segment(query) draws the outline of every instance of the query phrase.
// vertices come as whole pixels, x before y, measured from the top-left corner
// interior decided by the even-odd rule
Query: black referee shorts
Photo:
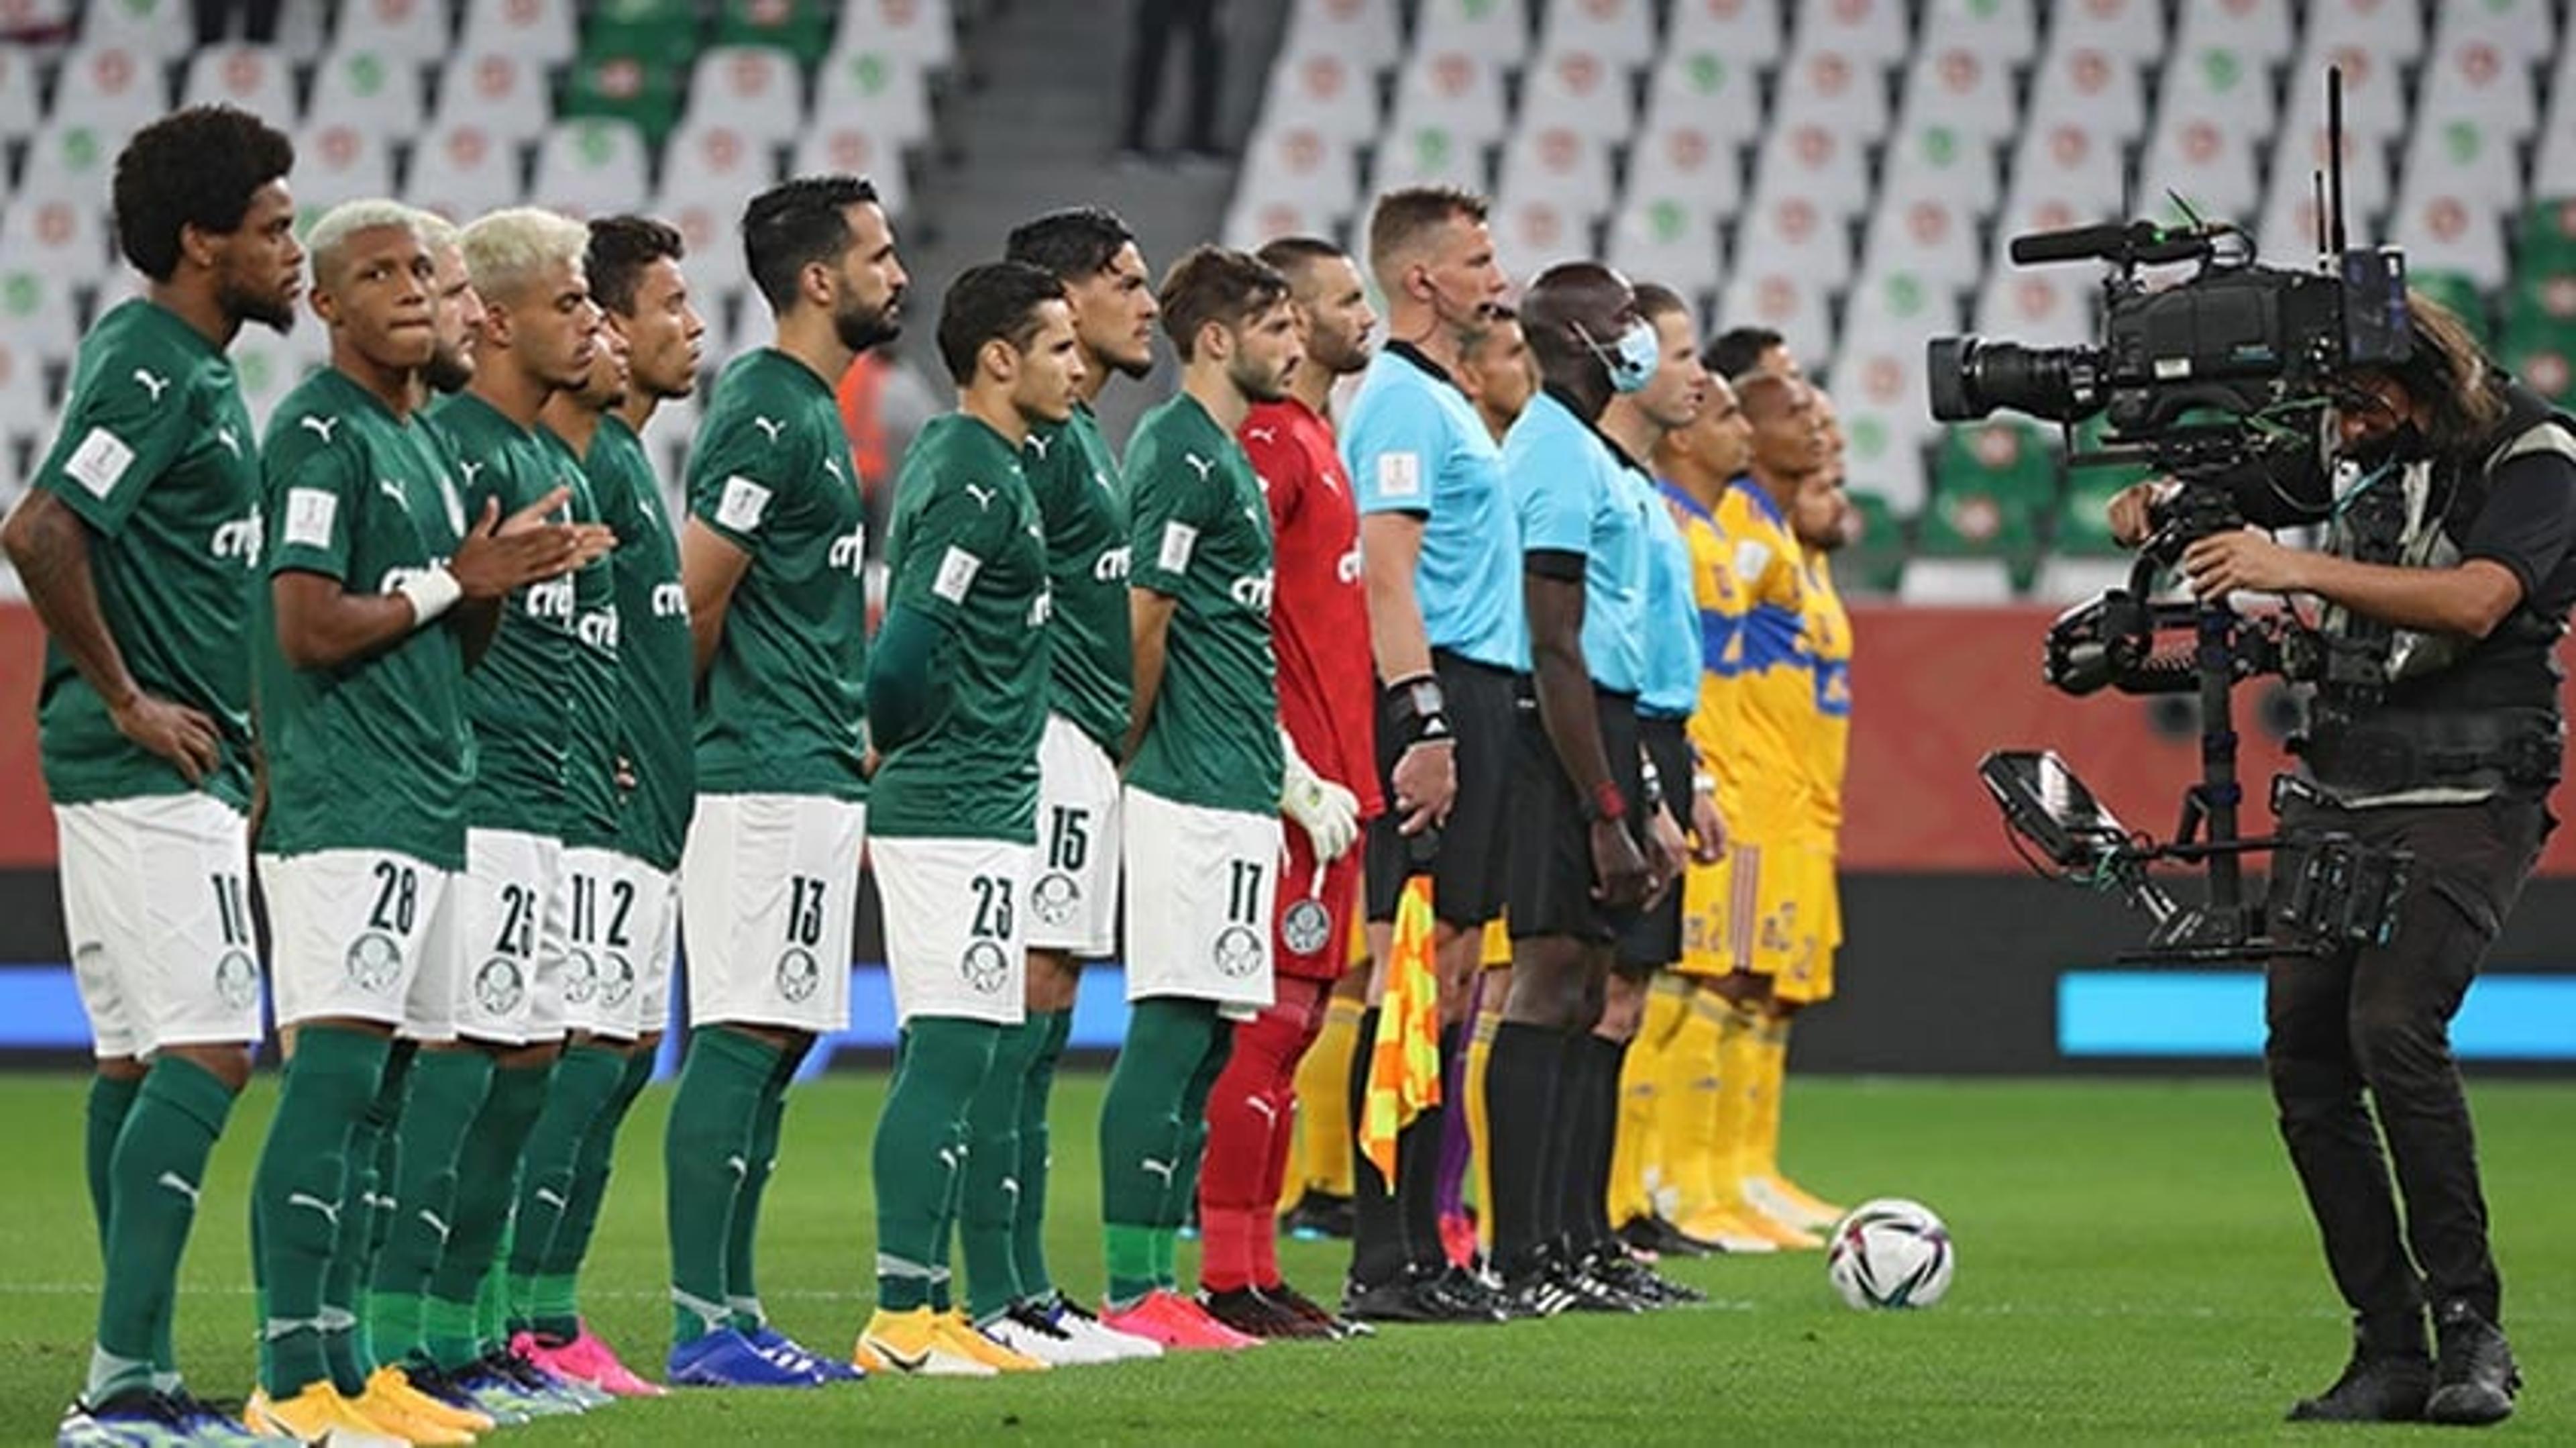
[[[1515,674],[1437,649],[1431,657],[1455,738],[1457,794],[1439,840],[1432,872],[1436,918],[1458,929],[1480,929],[1502,909],[1506,889],[1507,805],[1512,776]],[[1377,735],[1381,781],[1386,790],[1387,810],[1370,827],[1365,856],[1366,918],[1373,922],[1391,921],[1408,871],[1408,842],[1398,829],[1400,814],[1391,777],[1403,743],[1392,698],[1381,689]]]
[[[1515,846],[1510,860],[1509,925],[1511,937],[1567,936],[1592,944],[1612,944],[1639,919],[1635,909],[1610,910],[1593,896],[1595,881],[1583,800],[1561,765],[1532,696],[1519,714],[1513,801]],[[1612,778],[1630,806],[1624,822],[1643,850],[1646,836],[1638,726],[1633,696],[1595,689],[1602,741]]]
[[[1680,955],[1683,916],[1682,881],[1674,880],[1660,903],[1645,911],[1619,938],[1615,967],[1625,975],[1643,976],[1676,962]],[[1644,717],[1637,721],[1644,752],[1656,768],[1663,796],[1686,832],[1694,762],[1685,720],[1670,718]]]

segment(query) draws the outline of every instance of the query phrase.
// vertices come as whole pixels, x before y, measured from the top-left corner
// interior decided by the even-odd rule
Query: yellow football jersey
[[[1728,772],[1719,766],[1726,741],[1734,732],[1732,714],[1739,691],[1734,674],[1746,597],[1733,572],[1733,550],[1712,513],[1687,493],[1668,482],[1663,488],[1675,511],[1689,553],[1694,601],[1700,622],[1702,651],[1699,696],[1687,729],[1695,755],[1716,781],[1716,798],[1722,818],[1733,821],[1739,805]]]
[[[1802,552],[1779,509],[1758,483],[1746,477],[1735,480],[1721,501],[1714,520],[1730,551],[1732,571],[1742,602],[1739,620],[1722,654],[1735,694],[1713,757],[1718,775],[1737,805],[1727,816],[1732,834],[1753,843],[1798,838],[1808,818],[1806,742],[1815,718],[1816,682],[1805,639],[1805,575]]]
[[[1815,838],[1830,849],[1836,842],[1842,817],[1843,784],[1848,762],[1852,699],[1850,673],[1852,634],[1848,614],[1834,586],[1827,556],[1811,551],[1804,555],[1802,569],[1803,635],[1813,677],[1812,716],[1800,739],[1807,768],[1807,823]]]

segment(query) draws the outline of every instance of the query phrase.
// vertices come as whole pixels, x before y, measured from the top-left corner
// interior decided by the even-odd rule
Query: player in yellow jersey
[[[1788,519],[1800,550],[1803,643],[1811,678],[1808,714],[1793,738],[1805,772],[1804,807],[1792,829],[1801,874],[1795,889],[1794,952],[1775,974],[1765,1017],[1754,1036],[1758,1097],[1744,1154],[1743,1192],[1749,1202],[1772,1219],[1812,1228],[1830,1226],[1843,1212],[1789,1182],[1778,1167],[1778,1139],[1788,1031],[1796,1012],[1832,997],[1834,952],[1842,937],[1835,861],[1850,730],[1852,630],[1833,581],[1828,556],[1842,545],[1850,514],[1839,438],[1827,398],[1816,392],[1827,441],[1828,463],[1798,481]]]

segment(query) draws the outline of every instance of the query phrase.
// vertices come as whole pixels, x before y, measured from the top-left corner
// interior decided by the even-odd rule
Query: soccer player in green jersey
[[[833,388],[859,352],[894,338],[907,279],[873,187],[856,176],[815,176],[783,182],[750,201],[742,225],[750,275],[775,318],[775,343],[737,358],[720,377],[691,453],[681,559],[699,683],[696,746],[698,792],[680,872],[692,1039],[670,1114],[665,1152],[675,1338],[668,1376],[679,1385],[809,1386],[856,1370],[802,1349],[767,1323],[756,1292],[754,1253],[760,1202],[775,1159],[787,1085],[817,1036],[847,1026],[852,929],[866,819],[864,510]]]
[[[1100,1357],[1160,1355],[1159,1344],[1108,1330],[1056,1288],[1042,1249],[1050,1160],[1048,1114],[1052,1084],[1070,1032],[1080,961],[1113,951],[1121,841],[1117,762],[1127,724],[1130,681],[1127,518],[1117,467],[1090,406],[1114,374],[1141,379],[1153,368],[1156,304],[1147,265],[1126,224],[1104,208],[1080,207],[1047,213],[1011,231],[1005,256],[1052,272],[1065,286],[1085,371],[1070,418],[1031,425],[1023,465],[1047,534],[1052,611],[1048,634],[1049,703],[1040,750],[1039,861],[1027,903],[1027,1018],[1005,1034],[973,1114],[979,1152],[970,1159],[959,1231],[967,1269],[970,1314],[989,1331],[1026,1351],[1068,1336]]]
[[[418,376],[435,346],[430,259],[413,211],[390,201],[356,201],[335,209],[311,233],[313,310],[330,329],[332,362],[284,400],[263,443],[262,527],[269,581],[251,637],[252,677],[268,804],[255,849],[271,917],[276,1021],[293,1038],[292,1058],[253,1181],[253,1250],[264,1313],[261,1382],[244,1415],[254,1429],[343,1444],[452,1440],[475,1419],[423,1395],[397,1367],[366,1374],[351,1313],[328,1300],[335,1264],[364,1249],[349,1144],[382,1085],[392,1034],[438,1039],[452,1031],[463,946],[450,884],[465,862],[464,796],[472,767],[464,672],[498,628],[500,601],[518,587],[575,569],[597,541],[544,517],[565,501],[558,492],[504,518],[496,500],[469,516],[445,456],[414,416]]]
[[[258,461],[252,427],[226,349],[246,321],[286,330],[293,321],[303,253],[293,238],[289,139],[241,111],[201,107],[140,130],[116,160],[113,187],[119,249],[148,280],[144,295],[109,309],[81,345],[56,438],[0,538],[50,636],[38,711],[41,759],[58,826],[65,926],[98,1064],[89,1097],[87,1171],[106,1275],[86,1389],[61,1424],[64,1441],[162,1426],[174,1409],[190,1420],[217,1421],[183,1388],[170,1343],[178,1270],[210,1155],[261,1035],[257,950],[247,910],[245,813],[251,801],[247,684],[238,665],[248,625],[248,580],[258,561]]]
[[[430,396],[448,396],[462,390],[473,377],[477,342],[484,322],[484,308],[473,286],[454,223],[425,211],[419,221],[433,258],[433,320],[437,335],[430,363],[419,372],[424,405]]]
[[[523,1157],[509,1268],[513,1350],[555,1373],[624,1395],[651,1396],[663,1391],[630,1371],[582,1319],[574,1290],[607,1185],[617,1131],[651,1072],[667,1015],[677,924],[675,875],[693,792],[691,646],[676,536],[639,431],[660,403],[694,390],[704,329],[681,270],[683,239],[667,224],[634,215],[592,220],[584,272],[607,319],[586,386],[550,397],[540,425],[582,460],[604,521],[620,538],[615,565],[619,673],[608,716],[578,723],[613,744],[625,784],[608,828],[577,822],[568,827],[564,859],[569,898],[565,999],[571,1037]]]
[[[1040,742],[1049,686],[1043,664],[1050,601],[1046,539],[1021,463],[1029,428],[1067,419],[1082,372],[1070,309],[1053,272],[1009,261],[969,268],[944,298],[937,342],[959,392],[959,411],[933,420],[914,438],[896,487],[888,548],[889,598],[867,681],[871,738],[883,756],[871,780],[872,857],[881,897],[902,1052],[875,1136],[878,1305],[853,1354],[865,1368],[977,1377],[1095,1359],[1059,1333],[1018,1352],[974,1327],[950,1300],[949,1243],[969,1163],[988,1148],[969,1119],[1002,1037],[1024,1022],[1024,922],[1034,861]]]
[[[1142,418],[1129,449],[1133,687],[1125,782],[1129,1029],[1103,1104],[1101,1147],[1108,1281],[1104,1324],[1184,1350],[1253,1346],[1174,1289],[1176,1235],[1194,1195],[1206,1100],[1225,1059],[1232,1021],[1251,1018],[1272,1003],[1271,921],[1279,853],[1283,766],[1269,616],[1273,584],[1272,532],[1260,482],[1234,435],[1255,403],[1283,399],[1303,348],[1287,282],[1275,269],[1241,252],[1201,246],[1173,266],[1159,292],[1160,317],[1183,362],[1182,392]]]
[[[562,835],[573,821],[614,821],[613,743],[579,725],[613,706],[616,632],[611,566],[603,557],[515,596],[467,692],[476,763],[467,798],[467,864],[456,889],[467,967],[457,986],[454,1032],[423,1044],[398,1124],[395,1224],[370,1294],[371,1344],[381,1355],[428,1363],[488,1408],[561,1410],[599,1399],[585,1387],[572,1394],[510,1353],[497,1299],[486,1309],[482,1288],[506,1236],[522,1147],[547,1096],[564,1034]],[[599,316],[581,269],[587,229],[554,213],[518,207],[481,218],[458,234],[459,248],[484,313],[467,388],[428,410],[430,425],[452,455],[467,509],[491,500],[512,512],[561,489],[567,521],[595,529],[599,520],[577,458],[536,432],[537,415],[552,393],[583,383],[595,351]]]

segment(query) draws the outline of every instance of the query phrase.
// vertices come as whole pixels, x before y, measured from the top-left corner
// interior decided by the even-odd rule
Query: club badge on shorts
[[[789,1002],[803,1002],[814,994],[820,983],[820,969],[813,955],[802,947],[791,947],[780,956],[776,969],[776,984],[780,995]]]
[[[967,984],[978,993],[988,995],[997,993],[1008,978],[1008,965],[1004,950],[991,940],[976,940],[969,945],[961,960],[961,972]]]
[[[370,930],[354,939],[345,952],[344,963],[350,981],[360,989],[372,993],[381,993],[389,989],[400,976],[402,965],[402,950],[393,937],[383,932]]]
[[[563,991],[566,1002],[573,1005],[587,1005],[597,993],[600,985],[600,966],[588,951],[575,948],[566,951]]]
[[[1260,940],[1250,928],[1240,925],[1230,925],[1217,936],[1213,950],[1213,963],[1220,974],[1231,979],[1241,979],[1255,974],[1262,962]]]
[[[214,981],[218,997],[228,1007],[238,1010],[253,1006],[258,999],[260,978],[257,964],[246,951],[234,949],[226,951],[216,964]]]
[[[599,986],[603,1003],[612,1008],[622,1007],[631,996],[635,985],[635,972],[630,962],[622,954],[613,951],[605,953],[603,964],[599,971]]]
[[[1301,956],[1313,956],[1323,950],[1330,938],[1331,913],[1318,901],[1311,899],[1300,899],[1291,904],[1283,915],[1281,929],[1282,940],[1288,951]]]
[[[475,998],[480,1009],[490,1016],[505,1016],[514,1012],[525,997],[525,980],[519,965],[507,957],[496,956],[487,960],[477,972],[474,983]]]
[[[1039,878],[1031,892],[1031,905],[1039,920],[1051,926],[1062,926],[1073,920],[1080,897],[1080,888],[1070,875],[1062,872],[1051,872]]]

